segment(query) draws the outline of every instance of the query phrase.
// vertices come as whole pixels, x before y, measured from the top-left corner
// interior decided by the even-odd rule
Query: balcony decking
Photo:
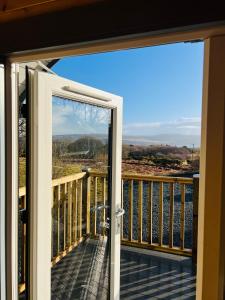
[[[136,299],[140,300],[155,299],[195,299],[195,267],[192,263],[191,258],[148,250],[140,249],[132,247],[122,246],[121,257],[121,300],[129,300]],[[76,299],[107,299],[106,292],[108,288],[107,280],[102,280],[96,285],[92,283],[88,289],[87,283],[91,267],[91,262],[95,245],[90,242],[86,248],[81,246],[74,249],[57,264],[52,269],[52,299],[57,300],[61,300],[65,299],[72,300]],[[89,296],[86,298],[84,296],[89,290]],[[106,261],[103,263],[106,265]]]
[[[134,299],[143,300],[169,299],[174,300],[195,299],[195,280],[196,268],[191,258],[182,256],[142,249],[132,247],[122,246],[121,257],[121,300],[130,300]]]
[[[69,299],[67,300],[84,299],[96,299],[107,300],[109,285],[108,273],[109,261],[107,253],[107,238],[98,241],[94,240],[85,241],[81,243],[69,253],[60,261],[52,267],[51,278],[52,287],[51,288],[51,300],[62,300]]]

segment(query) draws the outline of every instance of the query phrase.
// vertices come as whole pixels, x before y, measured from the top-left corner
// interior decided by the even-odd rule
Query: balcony
[[[125,210],[125,214],[122,219],[121,234],[121,299],[147,299],[146,297],[153,299],[195,299],[196,248],[197,232],[198,178],[133,175],[123,174],[122,179],[122,190],[121,205]],[[52,180],[52,295],[56,296],[51,299],[69,299],[70,295],[78,296],[82,293],[80,285],[87,291],[87,280],[91,279],[90,267],[87,263],[89,257],[95,253],[95,264],[106,272],[108,265],[108,260],[97,256],[103,252],[107,238],[107,177],[105,173],[87,172],[82,172],[72,175]],[[19,255],[21,263],[19,267],[19,291],[22,297],[25,286],[25,256],[26,224],[19,223]],[[20,188],[19,195],[19,206],[21,210],[25,208],[25,202],[26,192],[24,188]],[[93,287],[89,288],[89,293],[101,292],[108,287],[103,275],[101,281],[102,291],[98,286],[98,291],[94,291]],[[71,286],[71,277],[77,278],[77,285]],[[82,270],[82,278],[79,278],[79,270]],[[101,239],[96,238],[101,235]]]

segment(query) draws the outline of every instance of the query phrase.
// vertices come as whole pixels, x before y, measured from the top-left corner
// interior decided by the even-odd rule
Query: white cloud
[[[108,133],[108,125],[110,117],[110,111],[106,109],[94,106],[73,101],[62,100],[58,98],[54,98],[53,102],[52,113],[52,126],[54,135],[61,134],[78,134],[101,133]]]
[[[188,125],[184,125],[182,126],[178,126],[177,129],[199,129],[200,126]]]
[[[151,122],[147,123],[132,123],[125,125],[124,124],[124,129],[126,130],[137,129],[150,128],[148,129],[154,128],[158,128],[162,125],[161,124],[160,122]]]
[[[162,122],[138,122],[125,124],[123,128],[124,134],[139,135],[144,135],[165,134],[175,134],[196,135],[200,135],[201,123],[201,118],[199,117],[195,117],[187,118],[183,117],[172,121]]]

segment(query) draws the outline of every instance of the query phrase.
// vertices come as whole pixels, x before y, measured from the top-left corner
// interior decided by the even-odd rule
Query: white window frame
[[[121,163],[122,141],[122,98],[118,96],[77,83],[59,76],[37,71],[30,71],[30,79],[32,80],[30,97],[31,115],[31,147],[30,151],[31,175],[31,182],[30,193],[31,197],[30,206],[30,255],[31,259],[30,272],[30,289],[31,293],[30,297],[34,300],[51,299],[51,221],[52,181],[52,97],[57,96],[69,99],[112,109],[113,114],[112,133],[113,144],[112,147],[112,194],[111,217],[111,246],[110,291],[110,299],[119,300],[120,282],[120,249],[120,220],[116,216],[116,212],[121,206]]]

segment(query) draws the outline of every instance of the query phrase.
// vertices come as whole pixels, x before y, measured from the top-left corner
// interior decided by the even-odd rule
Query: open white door
[[[30,193],[31,197],[30,206],[30,299],[36,300],[65,299],[119,299],[120,279],[120,217],[123,212],[121,208],[121,164],[122,130],[122,98],[51,74],[34,71],[29,71],[30,87],[30,112],[31,138],[30,161],[31,172]],[[95,173],[90,177],[79,169],[83,165],[89,167],[89,162]],[[99,167],[102,176],[95,174]],[[96,190],[100,186],[100,191]],[[63,169],[66,164],[67,168]]]

